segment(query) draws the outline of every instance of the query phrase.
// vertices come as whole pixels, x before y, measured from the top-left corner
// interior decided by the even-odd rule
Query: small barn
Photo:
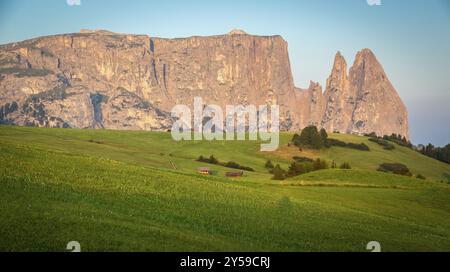
[[[206,167],[199,167],[197,170],[198,173],[205,175],[210,175],[211,173],[211,172],[210,168]]]
[[[239,171],[237,172],[226,172],[225,176],[228,177],[242,177],[243,175],[243,171]]]

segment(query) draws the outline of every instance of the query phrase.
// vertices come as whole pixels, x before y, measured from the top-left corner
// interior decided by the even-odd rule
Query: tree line
[[[450,164],[450,144],[445,145],[447,146],[441,147],[436,147],[430,143],[431,144],[429,144],[425,146],[422,145],[417,148],[418,151],[424,155],[438,160],[444,162],[448,164]]]
[[[302,130],[300,134],[294,134],[292,140],[292,144],[300,148],[320,149],[325,148],[329,148],[335,146],[354,149],[364,151],[370,151],[369,147],[363,143],[347,143],[336,139],[332,139],[328,138],[328,135],[325,129],[323,128],[319,131],[316,126],[308,126]]]

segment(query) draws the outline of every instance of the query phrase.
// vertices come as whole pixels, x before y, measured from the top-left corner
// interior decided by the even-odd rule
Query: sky
[[[374,52],[408,109],[412,142],[416,144],[430,142],[436,145],[444,145],[450,142],[450,0],[225,0],[131,0],[0,0],[0,44],[18,41],[39,36],[75,32],[81,29],[104,29],[116,32],[140,34],[168,38],[224,34],[235,28],[257,35],[280,35],[288,42],[291,65],[296,86],[306,88],[312,80],[324,85],[330,73],[335,53],[340,50],[350,67],[357,52],[363,48],[370,48]]]

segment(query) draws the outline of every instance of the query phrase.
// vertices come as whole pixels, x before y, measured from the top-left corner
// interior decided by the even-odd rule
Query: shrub
[[[245,166],[241,166],[240,169],[243,170],[251,172],[254,172],[254,169],[250,167]]]
[[[211,164],[220,165],[229,168],[238,169],[248,171],[254,171],[254,169],[250,167],[244,166],[242,166],[236,162],[230,161],[226,163],[220,162],[212,155],[208,158],[203,157],[205,156],[200,155],[197,161]]]
[[[385,140],[379,138],[375,138],[373,137],[368,140],[375,143],[376,143],[381,146],[386,150],[391,150],[395,149],[395,146],[391,144],[386,140]]]
[[[377,134],[374,132],[372,132],[368,134],[364,134],[364,136],[374,138],[378,138]]]
[[[265,165],[265,168],[269,170],[273,169],[274,167],[274,166],[270,159],[268,160],[267,161]]]
[[[291,177],[303,174],[305,173],[304,168],[303,168],[301,163],[298,163],[294,161],[295,162],[292,162],[288,169],[287,175]]]
[[[406,165],[399,163],[384,163],[380,165],[377,170],[380,171],[384,172],[388,172],[400,175],[408,176],[412,176],[412,174]]]
[[[328,167],[328,163],[324,160],[320,159],[317,159],[313,161],[307,161],[299,162],[293,161],[289,167],[288,171],[287,172],[286,177],[292,177],[308,173],[314,171],[320,170],[329,168]]]
[[[226,163],[222,166],[229,168],[238,169],[248,171],[254,171],[254,169],[249,167],[243,166],[242,166],[239,164],[235,162],[231,161],[230,161]]]
[[[420,174],[417,174],[416,178],[424,180],[426,179],[426,177]]]
[[[324,160],[322,160],[319,158],[315,160],[313,164],[313,170],[315,171],[325,169],[329,168],[328,167],[328,163]]]
[[[298,163],[305,162],[313,162],[313,160],[307,157],[294,156],[293,159],[295,161]]]
[[[106,142],[99,140],[90,139],[89,141],[90,143],[103,144]]]
[[[294,161],[294,162],[291,163],[288,170],[287,176],[292,177],[308,173],[309,172],[313,171],[313,167],[312,162],[305,162],[299,163]]]
[[[232,168],[239,169],[240,167],[240,165],[239,164],[232,161],[228,161],[230,162],[227,162],[224,166],[228,168]]]
[[[197,161],[202,162],[208,163],[211,164],[219,164],[219,162],[212,154],[209,158],[205,158],[205,157],[201,155],[197,160]]]
[[[218,164],[219,162],[212,154],[209,159],[209,162],[212,164]]]
[[[347,146],[349,148],[355,149],[363,151],[370,151],[370,149],[367,145],[363,143],[359,144],[352,143],[348,143]]]
[[[363,151],[370,151],[370,149],[366,144],[362,143],[358,144],[352,143],[348,143],[335,139],[328,139],[327,144],[330,146],[336,146],[340,147],[349,148],[355,149]]]
[[[342,169],[351,169],[351,167],[350,163],[346,162],[344,163],[342,163],[339,168]]]
[[[278,163],[274,168],[273,171],[273,175],[272,179],[275,180],[284,180],[286,178],[286,174],[285,170],[282,169]]]
[[[336,139],[328,139],[328,144],[331,146],[345,147],[348,145],[344,142]]]
[[[332,169],[337,168],[336,162],[333,160],[331,164],[331,168],[334,168]]]

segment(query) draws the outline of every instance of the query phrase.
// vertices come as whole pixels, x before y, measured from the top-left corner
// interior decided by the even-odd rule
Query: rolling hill
[[[202,141],[174,142],[169,133],[157,132],[63,129],[52,129],[6,126],[0,128],[0,251],[64,251],[67,243],[74,240],[80,242],[82,251],[364,251],[368,241],[380,241],[383,251],[450,251],[450,185],[444,174],[450,173],[450,166],[427,157],[409,149],[395,145],[395,150],[386,150],[364,137],[332,133],[329,137],[348,142],[366,143],[372,150],[364,151],[335,147],[317,152],[309,150],[301,151],[287,145],[293,134],[281,134],[281,149],[272,153],[259,153],[259,142],[245,141]],[[268,158],[286,169],[294,155],[351,163],[352,170],[330,169],[313,172],[282,181],[273,181],[263,166]],[[221,161],[233,161],[253,168],[256,172],[246,172],[242,178],[230,179],[223,175],[229,168],[197,162],[196,157],[213,155]],[[427,180],[399,176],[375,171],[379,164],[386,162],[400,162],[406,164],[414,175],[421,173]],[[199,166],[207,166],[217,171],[216,175],[204,176],[195,172]]]

